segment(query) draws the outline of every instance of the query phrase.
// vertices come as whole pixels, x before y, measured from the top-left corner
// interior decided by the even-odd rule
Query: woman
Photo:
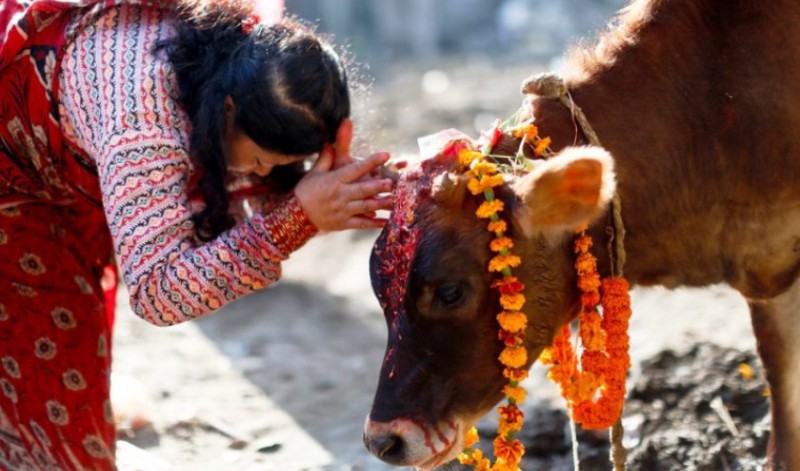
[[[240,297],[269,285],[280,277],[281,262],[317,232],[382,226],[374,212],[391,206],[391,180],[371,177],[389,157],[380,153],[359,161],[348,155],[352,132],[346,74],[336,54],[308,29],[293,23],[261,24],[247,5],[236,1],[197,2],[143,1],[7,1],[0,6],[0,362],[0,469],[113,470],[115,434],[108,387],[114,280],[109,264],[115,254],[136,314],[157,325],[171,325],[205,315]],[[307,172],[303,162],[317,156]]]

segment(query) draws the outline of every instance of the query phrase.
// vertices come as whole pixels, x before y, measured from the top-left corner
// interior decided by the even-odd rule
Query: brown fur
[[[773,467],[800,470],[800,372],[795,365],[800,364],[800,350],[788,347],[798,340],[799,303],[777,302],[797,279],[800,268],[800,41],[800,3],[789,1],[752,2],[719,0],[681,1],[674,0],[635,1],[621,16],[622,27],[606,35],[595,50],[573,52],[566,79],[573,98],[583,109],[607,149],[614,156],[627,233],[627,278],[639,285],[694,286],[726,282],[751,301],[754,329],[772,389],[774,430]],[[574,133],[574,125],[563,106],[550,100],[533,100],[534,113],[543,132],[558,135],[562,146]]]

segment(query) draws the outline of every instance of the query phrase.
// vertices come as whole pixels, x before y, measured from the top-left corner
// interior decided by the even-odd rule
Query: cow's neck
[[[698,133],[706,132],[708,125],[700,108],[693,105],[707,85],[710,59],[700,46],[703,38],[674,37],[674,32],[689,31],[700,36],[706,35],[701,24],[693,25],[692,21],[702,22],[702,15],[693,16],[688,12],[667,19],[663,13],[659,19],[660,23],[642,27],[636,34],[636,41],[620,48],[611,60],[601,58],[578,64],[565,76],[572,98],[584,111],[604,146],[614,157],[623,212],[627,233],[626,244],[628,255],[625,273],[632,282],[640,284],[687,285],[703,285],[722,281],[724,275],[715,238],[708,236],[722,229],[720,215],[709,213],[709,206],[704,203],[704,194],[714,194],[715,168],[695,169],[708,172],[706,176],[686,174],[687,157],[692,155],[693,162],[711,166],[714,159],[703,153],[712,151],[698,146]],[[536,120],[543,135],[551,135],[556,147],[586,143],[568,109],[556,99],[541,99],[534,103]],[[601,219],[593,230],[597,240],[605,240],[606,219]]]

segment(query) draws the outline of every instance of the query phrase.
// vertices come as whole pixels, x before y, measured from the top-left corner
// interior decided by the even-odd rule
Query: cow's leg
[[[800,471],[800,279],[798,279],[788,291],[778,297],[765,301],[750,301],[751,319],[758,346],[758,352],[764,367],[771,394],[772,435],[770,440],[769,453],[771,460],[771,466],[767,468],[776,471]]]

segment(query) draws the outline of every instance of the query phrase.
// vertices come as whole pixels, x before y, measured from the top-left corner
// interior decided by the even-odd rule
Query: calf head
[[[462,450],[464,434],[503,397],[502,388],[507,382],[497,359],[503,347],[498,338],[499,295],[490,287],[493,275],[488,272],[490,234],[475,213],[480,200],[469,193],[452,152],[444,152],[407,170],[397,184],[395,209],[373,249],[370,266],[373,288],[385,314],[389,336],[375,399],[365,427],[364,443],[375,456],[389,463],[429,470],[453,459]],[[526,334],[529,364],[550,344],[557,329],[577,315],[580,300],[575,284],[571,241],[575,226],[601,216],[615,189],[611,158],[601,148],[569,148],[550,160],[539,163],[535,170],[524,176],[512,178],[494,191],[507,205],[502,214],[509,224],[508,236],[515,240],[514,252],[522,257],[524,263],[514,272],[525,284],[526,308],[529,324]]]

